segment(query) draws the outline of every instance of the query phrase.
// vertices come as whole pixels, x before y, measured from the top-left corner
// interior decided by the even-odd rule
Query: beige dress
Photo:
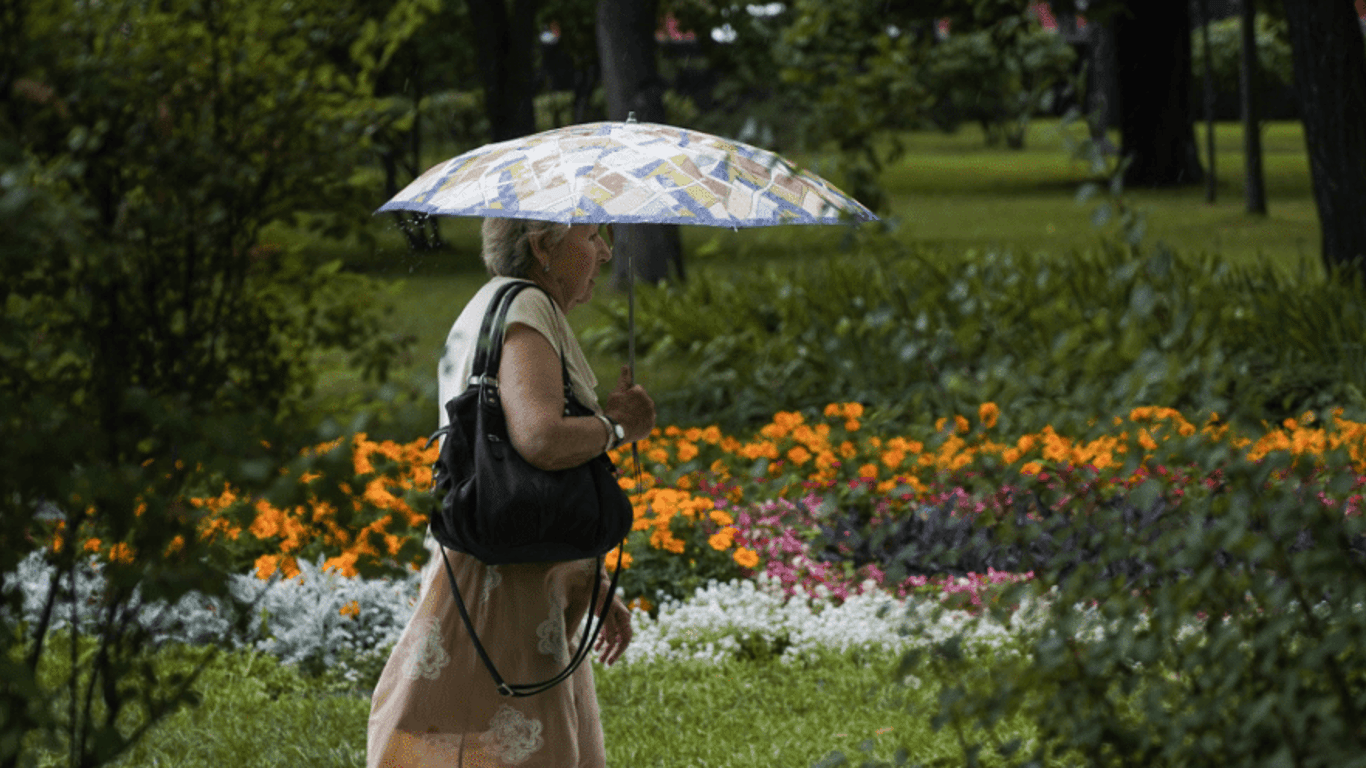
[[[567,681],[546,692],[523,698],[502,697],[475,651],[456,606],[436,543],[429,541],[432,558],[424,571],[417,609],[387,662],[374,692],[368,727],[367,766],[373,768],[459,767],[598,768],[606,764],[591,662],[585,661]],[[586,613],[595,561],[487,566],[467,554],[445,551],[479,637],[495,666],[508,683],[531,683],[549,679],[564,668],[582,636],[576,632]],[[543,292],[529,288],[517,295],[508,322],[522,322],[542,333],[565,357],[577,399],[596,409],[596,380],[562,312]],[[474,296],[452,328],[439,372],[439,400],[443,405],[441,423],[447,422],[443,404],[463,390],[472,366],[475,337],[492,294],[507,278],[495,278]]]

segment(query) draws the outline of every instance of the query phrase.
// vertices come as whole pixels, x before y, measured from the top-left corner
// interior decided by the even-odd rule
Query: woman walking
[[[644,439],[654,427],[654,404],[642,388],[630,383],[628,370],[601,406],[594,391],[598,383],[567,321],[566,313],[591,299],[599,267],[611,259],[611,249],[598,226],[496,218],[483,222],[483,258],[492,278],[467,304],[450,331],[438,374],[442,427],[448,418],[443,405],[464,391],[471,375],[478,332],[492,297],[511,280],[529,281],[541,290],[521,290],[509,308],[498,380],[511,444],[529,463],[545,471],[578,466],[623,442]],[[528,698],[502,697],[468,636],[441,562],[441,547],[428,537],[432,560],[425,570],[416,611],[388,660],[373,695],[368,731],[367,768],[456,767],[603,768],[606,758],[591,665],[583,663],[566,682]],[[564,668],[574,653],[575,633],[587,612],[594,579],[607,580],[594,560],[489,566],[466,554],[445,550],[477,635],[502,676],[513,683],[548,679]],[[596,650],[604,664],[615,663],[631,640],[630,612],[617,596],[608,611]],[[592,416],[565,417],[562,370],[567,370],[574,397],[596,411]]]

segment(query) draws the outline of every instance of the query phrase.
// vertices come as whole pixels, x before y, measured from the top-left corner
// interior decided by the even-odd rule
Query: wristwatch
[[[625,436],[625,432],[623,426],[604,414],[599,413],[598,417],[606,427],[608,431],[608,442],[603,452],[609,451],[621,444],[624,440]]]
[[[611,445],[611,449],[618,446],[625,440],[625,431],[623,426],[608,416],[604,416],[612,434]]]

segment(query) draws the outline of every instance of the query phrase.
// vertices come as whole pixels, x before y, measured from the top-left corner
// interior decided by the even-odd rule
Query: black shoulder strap
[[[532,282],[514,281],[500,287],[488,306],[478,337],[478,344],[470,376],[482,386],[486,383],[485,376],[496,377],[500,361],[507,319],[513,300],[523,289],[533,288],[549,295],[544,289]],[[571,382],[564,354],[560,352],[562,379],[566,402],[573,399]]]
[[[477,345],[472,370],[472,376],[483,376],[491,370],[496,374],[500,356],[506,316],[517,293],[535,284],[521,281],[511,281],[498,289],[490,301],[485,313],[477,339]]]

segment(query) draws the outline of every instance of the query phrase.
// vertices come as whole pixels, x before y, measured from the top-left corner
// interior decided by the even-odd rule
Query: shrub
[[[952,34],[931,49],[919,74],[926,90],[935,100],[929,114],[943,128],[953,131],[962,120],[980,123],[988,146],[1003,143],[1012,148],[1022,148],[1029,122],[1035,115],[1048,113],[1054,109],[1055,91],[1071,73],[1076,57],[1072,49],[1059,34],[1044,31],[1036,26],[1030,29],[1018,29],[1004,33],[998,29]]]
[[[1058,256],[996,252],[963,254],[948,262],[924,251],[900,252],[869,241],[860,255],[736,273],[698,272],[686,286],[638,287],[637,348],[645,366],[676,367],[689,374],[657,401],[662,419],[681,424],[716,423],[731,429],[754,425],[778,408],[811,414],[833,398],[878,405],[879,414],[900,425],[926,424],[945,414],[970,413],[982,402],[995,402],[1009,427],[1031,432],[1047,426],[1083,434],[1097,417],[1159,402],[1198,419],[1215,412],[1222,421],[1253,429],[1306,411],[1366,405],[1366,310],[1360,287],[1287,276],[1270,266],[1237,267],[1218,257],[1191,257],[1112,245]],[[625,354],[627,315],[624,302],[610,304],[607,322],[585,336],[596,349]]]
[[[1361,513],[1343,514],[1359,479],[1323,471],[1352,462],[1344,448],[1325,450],[1316,462],[1277,453],[1254,461],[1229,461],[1224,450],[1191,447],[1185,457],[1196,473],[1214,479],[1200,491],[1172,497],[1154,483],[1141,484],[1131,495],[1140,510],[1165,499],[1179,514],[1177,524],[1144,528],[1118,507],[1094,506],[1072,521],[1067,530],[1084,544],[1091,557],[1034,562],[1036,580],[1018,590],[1049,590],[1049,609],[1027,643],[1029,664],[1005,670],[965,663],[953,639],[907,662],[909,667],[927,665],[945,681],[935,722],[956,729],[967,757],[997,749],[1013,765],[1079,759],[1090,765],[1357,765],[1366,751],[1366,648],[1366,538]],[[996,743],[993,724],[1011,714],[1023,714],[1039,724],[1039,739],[1032,746]],[[1031,540],[1038,532],[1017,530],[1021,540]]]

